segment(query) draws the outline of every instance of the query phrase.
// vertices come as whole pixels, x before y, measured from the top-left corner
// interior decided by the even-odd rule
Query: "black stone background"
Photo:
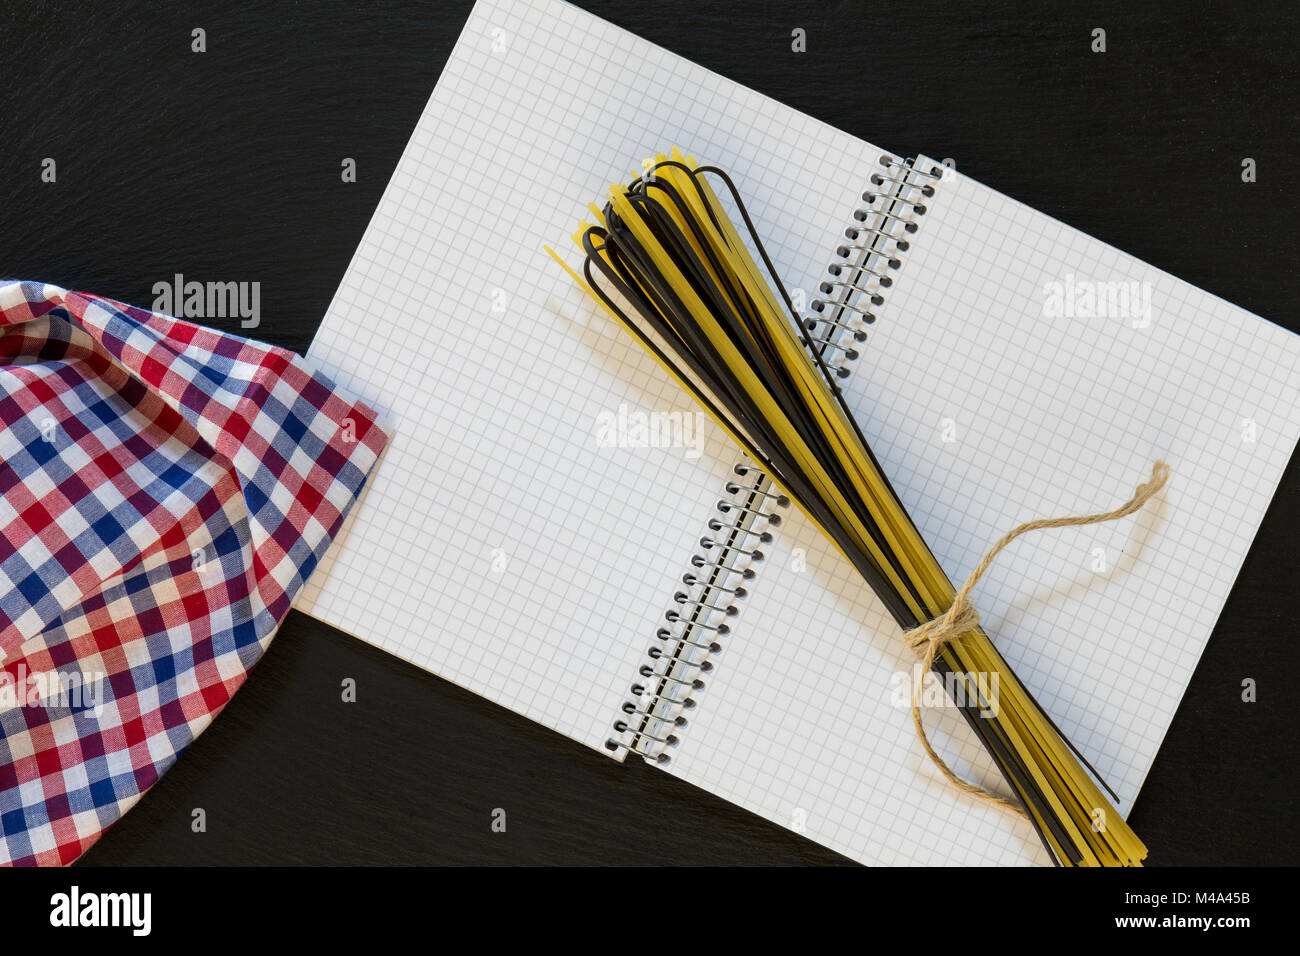
[[[0,10],[0,184],[0,272],[149,305],[153,283],[180,271],[191,277],[261,281],[264,340],[305,352],[468,12],[467,3],[131,3],[95,6],[26,0]],[[586,2],[580,5],[727,76],[899,153],[954,157],[961,169],[1002,191],[1295,331],[1300,284],[1292,175],[1300,144],[1295,5],[1101,3],[1085,9],[1051,4]],[[638,762],[623,766],[295,612],[245,687],[170,773],[84,859],[84,864],[591,863],[836,864],[844,858]],[[1131,817],[1156,863],[1296,863],[1296,604],[1300,481],[1290,468]],[[359,183],[339,182],[343,156],[357,158]],[[39,162],[57,158],[58,184],[39,182]],[[340,703],[341,678],[358,680],[359,702]],[[1258,160],[1258,183],[1240,182],[1242,157]],[[1258,703],[1240,701],[1243,677],[1259,681]],[[1090,52],[1092,28],[1107,29],[1108,53]],[[190,833],[192,808],[207,810],[208,833]],[[207,30],[208,53],[190,52],[190,30]],[[808,53],[790,52],[792,28],[807,30]],[[508,832],[491,833],[490,812],[507,809]]]

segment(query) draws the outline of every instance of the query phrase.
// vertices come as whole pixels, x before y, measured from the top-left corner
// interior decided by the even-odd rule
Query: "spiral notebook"
[[[393,416],[396,437],[299,608],[619,760],[632,754],[866,864],[1046,863],[1028,823],[952,792],[918,748],[904,703],[911,664],[895,626],[850,567],[619,327],[595,309],[542,249],[564,244],[588,204],[650,154],[676,144],[733,175],[783,280],[813,321],[817,346],[846,371],[845,396],[900,496],[952,579],[965,578],[992,540],[1026,518],[1101,510],[1126,498],[1157,457],[1170,461],[1174,477],[1159,506],[1123,522],[1031,536],[998,561],[974,597],[1002,652],[1062,728],[1130,809],[1300,434],[1298,337],[922,157],[906,160],[733,83],[559,0],[478,0],[309,351],[335,379]],[[937,708],[926,719],[957,770],[996,785],[996,773],[953,710]]]

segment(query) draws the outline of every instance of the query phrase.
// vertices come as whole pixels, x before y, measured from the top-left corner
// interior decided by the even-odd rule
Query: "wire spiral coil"
[[[707,521],[708,533],[699,540],[700,549],[691,557],[690,568],[681,578],[685,588],[674,593],[674,605],[664,614],[668,625],[660,628],[631,688],[632,698],[622,703],[622,715],[613,724],[616,735],[606,740],[606,749],[638,754],[650,763],[667,763],[671,758],[668,751],[678,743],[677,732],[688,725],[686,713],[696,705],[692,694],[704,689],[706,676],[713,668],[712,657],[722,651],[721,641],[730,631],[729,621],[736,616],[764,557],[763,548],[773,540],[772,530],[781,523],[781,510],[789,506],[789,498],[775,490],[769,478],[754,465],[742,463],[734,467],[738,480],[728,482],[716,506],[718,514]]]
[[[861,195],[865,206],[854,211],[854,223],[845,230],[846,241],[836,249],[837,260],[828,267],[829,278],[818,287],[823,298],[813,300],[805,324],[813,346],[841,379],[850,375],[849,364],[861,354],[857,346],[867,339],[866,327],[877,321],[874,309],[884,304],[886,291],[893,285],[893,272],[901,268],[903,255],[910,249],[909,236],[917,232],[929,199],[935,195],[935,184],[943,177],[943,167],[917,168],[917,158],[899,160],[887,154],[880,157],[880,170],[869,177],[870,188]]]

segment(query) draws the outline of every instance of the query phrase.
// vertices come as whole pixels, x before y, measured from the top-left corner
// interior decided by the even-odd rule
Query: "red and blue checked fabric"
[[[103,298],[32,282],[0,282],[0,753],[0,864],[66,864],[76,859],[148,789],[221,710],[261,657],[306,579],[318,564],[387,441],[375,412],[344,393],[295,353]]]

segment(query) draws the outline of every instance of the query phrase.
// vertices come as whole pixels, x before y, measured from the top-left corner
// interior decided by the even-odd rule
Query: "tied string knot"
[[[912,719],[918,738],[931,761],[950,783],[963,792],[1027,815],[1020,804],[968,781],[955,773],[933,747],[924,728],[920,711],[920,693],[925,675],[929,673],[944,646],[979,628],[981,618],[969,599],[970,593],[1003,549],[1021,535],[1037,530],[1095,524],[1120,519],[1139,510],[1165,486],[1171,469],[1162,459],[1154,463],[1150,478],[1138,485],[1133,496],[1115,509],[1094,514],[1034,520],[1021,524],[1000,538],[985,555],[957,592],[949,608],[939,616],[903,633],[906,643],[921,661],[912,689],[911,700]]]
[[[980,627],[980,615],[966,597],[960,592],[949,609],[940,616],[904,633],[909,646],[928,670],[940,647],[959,636]]]

